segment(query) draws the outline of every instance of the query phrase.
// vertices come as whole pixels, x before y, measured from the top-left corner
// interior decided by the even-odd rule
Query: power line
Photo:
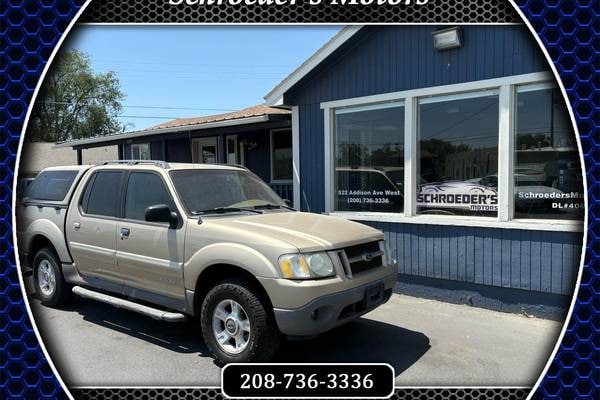
[[[228,64],[206,63],[166,63],[162,61],[142,61],[120,60],[111,60],[93,59],[93,62],[104,63],[134,64],[149,65],[159,65],[182,66],[203,66],[226,67],[242,67],[249,68],[253,67],[268,68],[276,67],[281,68],[287,68],[294,67],[294,65],[288,64]]]
[[[226,71],[222,70],[216,71],[180,70],[182,69],[174,70],[168,70],[164,69],[158,70],[131,68],[115,68],[106,67],[94,70],[97,72],[105,73],[110,72],[114,72],[118,74],[122,71],[128,72],[145,73],[183,73],[196,75],[200,74],[227,75],[234,75],[253,76],[257,75],[266,76],[273,76],[277,77],[286,74],[286,72],[268,71]]]
[[[121,107],[130,108],[155,109],[159,109],[180,110],[185,110],[208,111],[226,111],[231,112],[238,111],[240,110],[234,109],[230,109],[208,108],[202,108],[180,107],[173,107],[153,106],[149,106],[129,105],[124,105]]]
[[[119,78],[124,77],[132,78],[155,79],[183,79],[201,81],[223,81],[224,79],[239,80],[245,80],[258,81],[256,80],[272,81],[280,79],[282,77],[261,77],[225,75],[221,76],[207,77],[198,77],[194,75],[148,75],[132,74],[128,73],[124,74],[119,73],[118,76]]]
[[[163,106],[158,106],[136,105],[123,105],[120,107],[127,108],[150,109],[178,110],[199,111],[215,111],[234,112],[240,110],[234,109],[208,108],[179,107]],[[73,105],[76,103],[64,102],[42,101],[47,104],[68,105]]]
[[[164,116],[145,116],[125,115],[119,115],[118,118],[129,118],[148,119],[177,119],[182,117]]]

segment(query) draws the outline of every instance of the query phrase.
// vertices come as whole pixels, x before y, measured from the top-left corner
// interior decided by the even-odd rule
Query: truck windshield
[[[170,172],[175,188],[189,213],[206,213],[211,211],[220,212],[224,210],[235,210],[242,211],[249,208],[262,208],[270,205],[277,207],[288,208],[282,199],[267,185],[257,177],[248,171],[236,170],[220,170],[197,169],[193,170],[176,170]]]

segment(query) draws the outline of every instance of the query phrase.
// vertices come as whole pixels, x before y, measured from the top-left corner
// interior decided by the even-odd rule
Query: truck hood
[[[379,231],[366,225],[350,221],[342,218],[311,213],[297,212],[267,212],[259,215],[247,215],[236,217],[219,218],[219,220],[214,222],[224,227],[241,230],[274,239],[284,241],[304,252],[341,248],[364,242],[383,239],[383,234]]]

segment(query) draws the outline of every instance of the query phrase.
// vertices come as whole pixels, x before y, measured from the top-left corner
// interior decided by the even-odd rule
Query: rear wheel
[[[40,250],[34,258],[33,267],[33,276],[35,289],[37,294],[41,300],[42,304],[53,307],[64,305],[72,298],[71,286],[64,280],[59,259],[54,250],[50,246]]]
[[[217,284],[209,291],[202,304],[201,321],[204,340],[214,357],[224,362],[264,362],[270,360],[275,354],[279,346],[281,339],[280,335],[267,303],[256,294],[251,285],[244,282],[226,281]]]

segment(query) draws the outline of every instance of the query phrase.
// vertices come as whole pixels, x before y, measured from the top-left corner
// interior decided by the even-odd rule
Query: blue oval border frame
[[[12,193],[15,164],[21,133],[29,105],[44,68],[68,26],[84,4],[86,0],[40,0],[34,1],[8,0],[0,5],[0,60],[0,125],[2,129],[2,142],[0,146],[0,252],[2,258],[0,273],[0,347],[1,353],[0,398],[68,399],[44,355],[31,324],[20,286],[13,245],[12,207]],[[563,1],[557,0],[515,0],[516,4],[531,24],[548,53],[561,79],[570,101],[580,135],[588,185],[588,229],[584,263],[576,302],[564,336],[553,360],[532,398],[591,398],[597,394],[600,386],[600,317],[600,73],[600,5],[592,0]]]

